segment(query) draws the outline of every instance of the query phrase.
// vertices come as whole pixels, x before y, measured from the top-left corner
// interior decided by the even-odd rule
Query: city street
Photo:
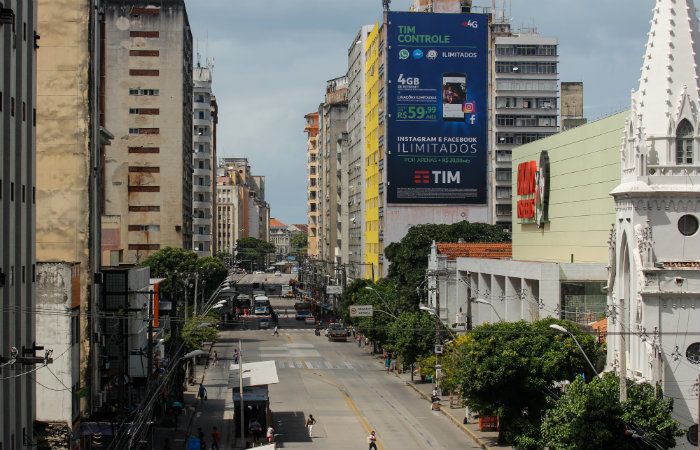
[[[223,380],[230,365],[234,347],[242,340],[244,362],[275,360],[280,383],[270,386],[270,406],[278,438],[278,447],[305,449],[350,449],[367,447],[366,438],[370,430],[376,430],[378,449],[434,449],[479,448],[474,441],[439,412],[430,410],[429,404],[399,378],[385,372],[383,364],[366,350],[357,346],[355,342],[330,342],[323,336],[315,336],[312,327],[295,320],[292,315],[294,300],[271,297],[273,306],[281,313],[286,305],[289,317],[280,317],[279,336],[272,336],[272,330],[223,331],[215,348],[221,361],[218,366],[209,367],[205,379]],[[219,382],[208,386],[210,399],[230,397],[230,391]],[[303,423],[310,413],[317,421],[310,439]],[[216,403],[230,406],[230,400]],[[224,441],[232,441],[225,431]],[[225,412],[221,410],[220,417],[224,417]]]

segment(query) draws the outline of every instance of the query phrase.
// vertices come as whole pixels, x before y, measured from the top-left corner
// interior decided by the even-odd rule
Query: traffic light
[[[290,280],[289,283],[289,285],[293,287],[295,285],[295,281],[294,280]]]

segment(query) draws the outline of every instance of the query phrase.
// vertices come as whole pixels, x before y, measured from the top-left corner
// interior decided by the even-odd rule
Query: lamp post
[[[497,316],[500,322],[503,322],[503,320],[501,316],[500,316],[498,312],[493,305],[493,304],[485,300],[477,298],[476,298],[472,300],[474,303],[485,304],[489,305]]]
[[[573,334],[564,327],[557,324],[550,324],[549,327],[555,330],[568,335],[571,336],[581,352],[593,371],[597,378],[601,378],[601,382],[604,388],[608,394],[610,393],[606,385],[602,381],[602,376],[598,373],[590,360],[584,351],[579,342]]]
[[[379,293],[379,292],[372,287],[370,286],[365,286],[365,289],[372,291],[381,301],[386,308],[390,310],[391,309],[388,304],[384,299]],[[397,318],[395,314],[397,311],[393,313],[387,313],[387,314],[391,316],[395,319]],[[377,310],[377,311],[384,312],[386,313],[386,311]]]

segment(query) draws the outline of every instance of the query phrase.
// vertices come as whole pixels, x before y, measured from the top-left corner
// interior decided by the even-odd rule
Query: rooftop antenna
[[[197,39],[197,68],[201,68],[201,55],[199,49],[199,39]]]
[[[391,0],[382,0],[383,7],[384,11],[388,11],[390,10],[390,6]]]

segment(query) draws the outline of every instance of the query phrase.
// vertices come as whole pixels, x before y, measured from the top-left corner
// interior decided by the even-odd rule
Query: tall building
[[[364,52],[367,38],[372,29],[372,25],[364,25],[353,40],[348,50],[348,123],[347,150],[343,152],[343,157],[346,162],[344,176],[347,176],[347,182],[342,183],[341,187],[345,192],[343,206],[347,205],[345,219],[342,223],[343,233],[347,236],[342,239],[341,257],[342,262],[348,265],[347,273],[350,278],[364,277],[364,269],[362,271],[364,242],[364,169],[365,129],[365,61]]]
[[[536,29],[524,29],[514,32],[507,20],[499,19],[492,24],[491,43],[493,56],[491,69],[492,99],[492,120],[490,163],[491,171],[490,189],[492,222],[512,233],[511,209],[512,195],[511,186],[512,174],[511,170],[512,152],[514,147],[534,141],[558,132],[558,40],[539,36]]]
[[[630,112],[625,124],[620,155],[621,165],[619,185],[611,191],[615,204],[616,218],[610,241],[608,289],[611,312],[607,330],[614,338],[608,339],[608,366],[627,378],[644,379],[663,388],[664,395],[674,399],[674,416],[684,428],[699,422],[697,386],[700,359],[700,340],[697,335],[697,325],[700,321],[700,149],[699,143],[700,105],[700,33],[696,7],[693,0],[658,0],[654,8],[638,90],[632,92]]]
[[[184,0],[164,0],[155,5],[147,0],[107,0],[105,15],[105,117],[107,127],[117,138],[105,157],[105,219],[112,224],[111,233],[117,235],[112,242],[120,242],[114,251],[122,252],[122,263],[136,263],[165,246],[192,249],[192,148],[193,138],[192,113],[193,99],[192,38]],[[195,190],[198,194],[211,195],[211,178],[199,181]],[[199,125],[198,129],[210,134],[211,125]]]
[[[0,319],[0,353],[3,357],[24,356],[23,349],[32,349],[35,341],[35,316],[31,312],[35,310],[35,242],[36,210],[35,203],[36,161],[37,61],[37,1],[8,0],[0,8],[0,44],[3,66],[0,72],[2,83],[0,140],[3,146],[2,181],[0,188],[2,207],[0,285],[3,309]],[[10,367],[3,363],[0,401],[3,406],[3,418],[0,422],[0,448],[23,448],[26,436],[32,437],[35,412],[35,383],[30,377],[18,375],[32,367],[21,364]]]
[[[215,247],[212,242],[214,226],[213,227],[216,194],[215,173],[216,168],[215,139],[215,125],[216,115],[212,113],[212,105],[215,105],[211,87],[212,81],[210,68],[198,66],[193,69],[194,84],[193,93],[194,98],[193,109],[193,174],[192,178],[193,194],[193,250],[197,252],[199,256],[212,256]]]
[[[71,313],[57,321],[51,313],[37,315],[37,322],[52,325],[41,329],[43,342],[36,341],[45,348],[66,349],[64,359],[55,369],[61,378],[62,384],[38,374],[37,378],[43,386],[38,385],[36,422],[46,424],[64,423],[68,430],[58,427],[57,432],[73,444],[81,437],[76,429],[82,419],[94,413],[93,395],[99,394],[99,347],[92,338],[97,330],[96,314],[101,293],[99,283],[95,281],[101,270],[101,217],[103,206],[103,164],[106,146],[113,137],[105,128],[102,98],[102,25],[103,1],[69,1],[58,4],[49,0],[38,0],[36,32],[41,36],[42,57],[37,63],[37,102],[36,120],[40,125],[37,141],[36,235],[37,239],[36,257],[43,264],[37,271],[37,293],[42,302],[36,306],[48,311],[58,308]],[[57,400],[56,389],[61,390],[70,387],[70,395]],[[52,294],[61,291],[63,303],[56,303]],[[27,25],[26,29],[27,43],[32,29]]]
[[[561,132],[587,123],[587,119],[583,115],[583,82],[560,82],[561,98],[561,125]]]
[[[341,135],[346,129],[348,107],[347,86],[347,76],[343,76],[327,81],[325,101],[319,106],[319,129],[318,138],[320,195],[319,200],[318,231],[318,252],[321,260],[334,263],[339,262],[341,243],[340,218],[344,208],[341,201],[342,156],[342,147],[338,147],[338,142]]]
[[[319,258],[319,245],[318,241],[319,231],[319,207],[320,203],[319,194],[319,153],[318,144],[319,116],[318,112],[305,114],[305,131],[307,134],[307,208],[308,236],[308,256]]]

